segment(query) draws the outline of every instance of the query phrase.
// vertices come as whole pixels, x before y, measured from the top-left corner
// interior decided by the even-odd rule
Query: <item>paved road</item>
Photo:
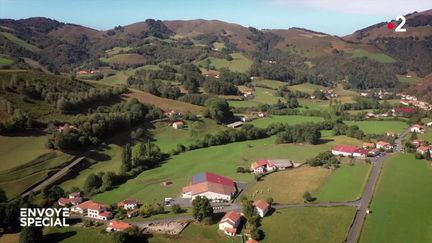
[[[373,167],[370,176],[367,182],[366,187],[361,198],[359,201],[359,205],[357,213],[356,213],[354,221],[349,230],[346,241],[348,243],[357,243],[363,226],[366,214],[366,210],[368,209],[374,193],[375,187],[382,169],[382,162],[390,156],[390,154],[386,154],[373,160]],[[407,129],[401,133],[399,137],[395,142],[395,147],[394,151],[395,153],[403,151],[402,142],[404,138],[409,131],[409,129]]]
[[[76,159],[71,163],[64,167],[56,173],[50,177],[45,179],[36,186],[28,190],[21,194],[22,197],[26,197],[27,196],[32,192],[40,191],[41,190],[47,186],[48,186],[54,182],[62,176],[71,168],[82,161],[85,157],[80,157]]]

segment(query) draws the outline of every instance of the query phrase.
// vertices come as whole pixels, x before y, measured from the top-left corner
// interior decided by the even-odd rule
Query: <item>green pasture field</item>
[[[397,75],[398,80],[403,83],[411,84],[415,84],[419,79],[420,81],[420,78],[413,74],[411,74],[411,77],[407,77],[406,75]]]
[[[366,57],[375,61],[382,63],[394,63],[396,60],[389,56],[383,53],[373,53],[363,49],[354,49],[348,53],[352,53],[352,58],[362,57]]]
[[[44,237],[43,242],[52,242],[73,243],[80,242],[93,243],[106,242],[110,243],[114,243],[113,233],[101,232],[105,230],[106,226],[104,225],[96,227],[85,227],[80,224],[76,224],[69,227],[45,227],[43,231]]]
[[[298,91],[307,93],[311,94],[317,89],[326,89],[326,87],[319,85],[312,84],[308,83],[301,83],[303,84],[294,85],[289,87],[290,90],[294,91]]]
[[[372,200],[371,209],[372,213],[367,215],[360,239],[360,243],[372,243],[391,242],[395,243],[416,242],[432,242],[432,219],[429,212],[432,212],[432,204],[430,200],[430,195],[432,195],[432,176],[432,167],[430,162],[415,159],[414,155],[405,153],[393,156],[384,162],[383,170]]]
[[[262,79],[258,79],[260,80],[255,80],[251,83],[254,85],[264,85],[269,87],[273,89],[277,89],[282,86],[287,84],[287,83],[280,81],[274,80]]]
[[[261,242],[265,243],[282,242],[309,243],[313,242],[328,243],[344,242],[349,228],[354,217],[355,212],[355,208],[347,207],[305,207],[303,208],[293,208],[276,210],[271,216],[265,217],[262,221],[261,229],[264,231],[265,237]]]
[[[351,125],[356,125],[367,134],[385,134],[388,132],[400,133],[409,126],[408,125],[408,124],[402,121],[384,120],[370,120],[366,121],[345,121],[346,124]]]
[[[13,60],[8,58],[9,57],[4,56],[0,56],[0,69],[3,66],[5,66],[13,64],[14,62]]]
[[[326,180],[320,189],[312,195],[320,202],[329,201],[335,202],[336,201],[352,201],[356,200],[360,198],[362,193],[371,169],[371,165],[362,162],[358,162],[353,165],[341,165],[341,167],[332,172],[332,173]]]
[[[210,57],[211,65],[213,65],[216,69],[227,68],[231,71],[236,72],[243,72],[241,73],[247,72],[250,68],[253,62],[243,54],[241,53],[233,53],[231,55],[233,59],[232,61],[229,61],[225,59],[219,58]],[[204,66],[206,59],[196,63],[200,65]]]
[[[8,198],[13,198],[17,196],[36,183],[47,177],[49,172],[55,169],[57,169],[62,165],[71,160],[73,156],[59,152],[50,152],[33,159],[24,164],[22,164],[11,169],[0,171],[0,187],[6,191]]]
[[[260,118],[256,119],[248,123],[252,124],[257,127],[261,127],[264,128],[269,126],[270,124],[275,123],[287,123],[293,125],[300,124],[308,122],[319,122],[325,120],[321,117],[304,116],[298,115],[272,115],[268,117]]]
[[[173,157],[156,168],[143,172],[139,176],[112,190],[93,196],[94,200],[108,203],[112,203],[127,198],[135,198],[144,202],[151,202],[155,203],[160,202],[166,197],[175,197],[180,195],[182,187],[186,185],[192,175],[205,171],[216,173],[232,178],[240,182],[250,182],[254,180],[252,175],[248,174],[236,173],[236,168],[240,166],[247,167],[255,160],[268,158],[291,159],[295,161],[302,162],[316,155],[321,152],[326,151],[338,143],[358,145],[360,141],[343,136],[337,136],[335,137],[326,137],[326,143],[318,145],[302,144],[275,144],[275,137],[251,141],[241,142],[189,151]],[[165,181],[170,181],[174,184],[165,187],[160,184]]]
[[[146,60],[144,56],[137,54],[116,54],[118,55],[114,55],[107,58],[100,58],[100,61],[106,63],[125,64],[134,65],[141,64],[145,64]]]

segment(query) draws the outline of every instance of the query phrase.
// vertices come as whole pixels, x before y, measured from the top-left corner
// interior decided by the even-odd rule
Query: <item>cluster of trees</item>
[[[222,81],[234,84],[235,85],[243,85],[250,82],[251,81],[249,75],[244,73],[234,72],[232,72],[228,69],[224,68],[220,70],[219,79],[221,81]]]
[[[240,92],[237,87],[233,84],[229,82],[223,81],[216,79],[210,79],[205,82],[204,81],[203,87],[204,91],[211,94],[226,95],[238,95]]]
[[[33,123],[33,121],[31,117],[26,113],[18,109],[14,109],[12,117],[11,115],[7,120],[2,123],[0,123],[0,134],[5,134],[24,131],[27,129],[32,127]]]
[[[277,135],[276,143],[293,143],[306,142],[312,144],[318,144],[320,140],[321,136],[320,127],[313,123],[305,123],[307,124],[302,124],[291,126],[287,125],[281,133],[280,131]]]
[[[127,129],[144,119],[161,118],[159,117],[150,117],[153,115],[161,116],[162,112],[152,112],[152,110],[159,108],[148,107],[139,102],[135,98],[129,101],[120,103],[110,107],[99,108],[100,113],[96,113],[88,115],[78,115],[74,121],[74,124],[77,129],[66,129],[62,132],[58,131],[54,128],[52,134],[47,143],[48,147],[62,150],[71,149],[75,149],[87,145],[94,145],[99,144],[102,138],[112,135],[113,131],[118,131]]]
[[[153,81],[145,81],[137,79],[130,79],[133,77],[130,77],[127,82],[130,87],[136,88],[140,90],[142,90],[159,97],[171,99],[177,99],[181,96],[181,92],[179,88],[179,87],[159,81],[151,80]]]
[[[290,98],[309,98],[310,96],[308,93],[299,91],[292,91],[289,89],[289,85],[284,85],[280,87],[279,87],[275,93],[276,96],[282,97],[287,99]]]
[[[206,107],[203,113],[204,116],[215,120],[220,123],[224,123],[229,121],[233,119],[234,116],[230,109],[229,105],[226,100],[215,97],[211,97],[206,100],[204,105]]]
[[[178,99],[180,101],[189,103],[197,105],[204,106],[208,98],[209,100],[210,96],[205,94],[186,94],[182,96]]]
[[[317,166],[334,167],[338,168],[340,163],[340,162],[330,151],[326,151],[319,154],[315,157],[307,160],[306,163],[311,166],[315,167]]]
[[[337,136],[338,135],[345,135],[349,137],[355,138],[361,140],[365,137],[365,133],[356,125],[350,125],[350,126],[343,123],[336,123],[333,128],[333,135]]]

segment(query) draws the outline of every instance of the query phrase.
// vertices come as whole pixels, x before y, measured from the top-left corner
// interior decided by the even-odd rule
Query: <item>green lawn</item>
[[[423,140],[430,142],[432,142],[432,127],[428,127],[427,129],[426,127],[426,130],[424,134],[418,134],[418,137]]]
[[[294,91],[298,91],[307,93],[311,94],[317,89],[325,89],[325,87],[324,86],[307,83],[301,83],[303,84],[294,85],[289,87],[290,90]]]
[[[34,52],[38,52],[42,50],[36,46],[26,42],[26,41],[23,40],[10,33],[4,32],[0,32],[0,34],[1,34],[5,37],[10,41],[28,50]]]
[[[121,84],[126,84],[127,80],[130,76],[134,75],[137,70],[160,70],[159,66],[155,65],[146,65],[133,69],[123,70],[117,71],[114,75],[106,77],[104,77],[101,81],[106,83],[114,85]]]
[[[301,162],[316,155],[320,152],[328,150],[333,146],[341,143],[358,145],[360,141],[342,136],[336,137],[327,137],[328,142],[318,145],[302,144],[275,144],[275,137],[251,141],[241,142],[190,151],[173,157],[164,163],[159,167],[143,172],[137,177],[128,181],[124,184],[115,189],[93,196],[94,200],[108,203],[112,203],[129,197],[138,199],[144,202],[160,202],[166,197],[175,197],[180,195],[181,189],[189,181],[191,176],[199,172],[206,171],[220,174],[234,179],[241,182],[248,182],[253,181],[253,176],[249,174],[236,173],[236,168],[240,166],[247,167],[255,160],[265,158],[286,158]],[[173,181],[172,185],[165,187],[161,186],[161,183],[166,180]]]
[[[308,243],[316,242],[323,243],[335,243],[344,242],[346,235],[355,213],[355,208],[347,207],[331,207],[307,208],[295,208],[278,210],[270,216],[263,218],[261,229],[265,232],[265,240],[259,241],[264,243],[283,242]]]
[[[400,133],[409,126],[404,122],[403,121],[383,120],[371,120],[369,121],[346,121],[345,123],[349,125],[357,125],[362,130],[366,133],[371,134],[384,134],[388,132]]]
[[[262,79],[264,80],[259,79],[261,80],[255,80],[251,83],[253,84],[256,85],[264,85],[274,89],[276,89],[282,86],[288,84],[285,82],[274,80]]]
[[[263,118],[259,118],[252,121],[250,123],[257,127],[261,127],[264,128],[273,123],[287,123],[292,125],[299,124],[307,122],[319,122],[325,120],[321,117],[304,116],[296,115],[280,115],[282,116],[277,115],[273,115],[268,117]]]
[[[366,57],[370,59],[374,60],[378,62],[385,63],[393,63],[396,61],[393,58],[383,53],[373,53],[363,49],[355,49],[349,52],[353,54],[351,57],[353,58],[362,57]]]
[[[360,162],[356,162],[353,166],[347,165],[343,165],[339,168],[332,172],[323,185],[316,194],[312,195],[318,199],[316,200],[322,202],[325,201],[350,201],[357,200],[361,195],[371,169],[371,165]]]
[[[231,55],[233,59],[232,61],[229,61],[225,59],[220,58],[210,57],[211,65],[213,65],[216,69],[227,68],[231,71],[236,72],[247,72],[250,68],[253,62],[243,54],[241,53],[233,53]],[[206,62],[207,58],[197,63],[199,65],[204,66]]]
[[[430,212],[432,212],[432,204],[430,198],[432,194],[432,168],[430,163],[423,160],[416,160],[412,154],[400,154],[392,157],[384,162],[383,170],[375,192],[371,207],[373,214],[367,215],[366,220],[361,236],[360,242],[365,243],[373,243],[390,242],[395,243],[418,242],[432,242],[432,219]]]

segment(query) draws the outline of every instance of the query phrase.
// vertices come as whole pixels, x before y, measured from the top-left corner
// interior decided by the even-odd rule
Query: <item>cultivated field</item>
[[[432,194],[432,177],[432,168],[429,162],[422,160],[416,160],[412,154],[400,154],[392,157],[384,162],[383,169],[380,180],[377,186],[371,206],[372,214],[367,216],[360,240],[361,243],[372,243],[391,242],[395,243],[416,242],[432,242],[432,236],[431,232],[432,218],[428,212],[432,212],[432,204],[430,198]]]
[[[270,216],[264,218],[262,222],[262,230],[264,231],[265,237],[261,242],[269,242],[267,243],[280,242],[311,243],[311,242],[328,243],[344,242],[346,235],[355,213],[355,209],[350,207],[329,207],[309,208],[294,208],[277,210]]]
[[[352,53],[352,58],[362,57],[366,57],[375,61],[383,63],[394,63],[396,60],[389,56],[383,53],[376,53],[370,52],[366,50],[362,49],[354,49],[348,53]]]
[[[134,65],[145,64],[146,60],[144,56],[137,54],[119,54],[106,58],[100,58],[100,61],[106,63],[113,64],[117,64]]]
[[[233,59],[232,61],[229,61],[225,59],[211,57],[209,58],[211,63],[216,69],[227,68],[231,71],[236,72],[247,72],[251,66],[253,62],[241,53],[233,53],[231,55]],[[204,66],[206,61],[207,60],[203,60],[196,64]]]

